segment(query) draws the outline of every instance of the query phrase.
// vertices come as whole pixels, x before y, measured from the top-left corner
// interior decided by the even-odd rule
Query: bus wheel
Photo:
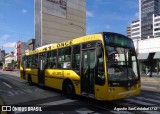
[[[73,85],[70,81],[70,83],[67,83],[65,84],[63,89],[65,90],[63,90],[65,95],[69,98],[72,98],[72,100],[75,96],[75,90]]]
[[[28,75],[28,81],[29,85],[33,85],[33,83],[30,75]]]

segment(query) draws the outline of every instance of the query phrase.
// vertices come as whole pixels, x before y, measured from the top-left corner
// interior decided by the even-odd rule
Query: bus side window
[[[27,59],[27,63],[26,67],[29,68],[31,68],[32,56],[28,56],[26,57]]]
[[[57,54],[57,50],[55,50],[47,52],[47,68],[53,69],[56,68]]]
[[[57,68],[56,64],[57,58],[57,50],[53,50],[52,53],[52,68]]]
[[[51,51],[50,51],[48,52],[47,53],[47,63],[45,64],[47,64],[46,68],[52,68],[52,63],[51,65],[52,59]]]
[[[69,69],[70,68],[71,58],[71,47],[67,47],[65,48],[59,49],[58,52],[58,62],[57,66],[58,68],[62,68],[65,69],[65,68]]]
[[[76,45],[71,48],[73,48],[72,51],[73,55],[72,56],[72,66],[73,70],[79,74],[80,74],[80,45]]]
[[[32,68],[37,68],[38,66],[38,56],[39,55],[35,54],[33,55],[32,56]]]

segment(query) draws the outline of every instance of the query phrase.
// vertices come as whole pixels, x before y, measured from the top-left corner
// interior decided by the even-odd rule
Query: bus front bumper
[[[140,90],[140,84],[137,84],[135,85],[129,89],[128,89],[125,87],[110,87],[108,90],[108,100],[115,100],[122,99],[134,96],[141,94],[140,93],[141,88]]]

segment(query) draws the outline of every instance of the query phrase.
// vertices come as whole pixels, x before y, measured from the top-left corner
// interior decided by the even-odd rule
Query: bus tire
[[[32,80],[31,75],[28,75],[28,81],[29,85],[31,85],[32,87],[33,83]]]
[[[71,99],[75,98],[75,89],[72,82],[70,80],[68,83],[68,81],[64,84],[63,91],[66,97],[71,98]]]

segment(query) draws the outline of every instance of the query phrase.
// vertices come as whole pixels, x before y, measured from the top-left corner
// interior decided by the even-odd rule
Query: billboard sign
[[[42,0],[43,6],[42,4],[42,9],[43,13],[45,13],[56,16],[64,18],[68,17],[67,16],[67,0]]]

